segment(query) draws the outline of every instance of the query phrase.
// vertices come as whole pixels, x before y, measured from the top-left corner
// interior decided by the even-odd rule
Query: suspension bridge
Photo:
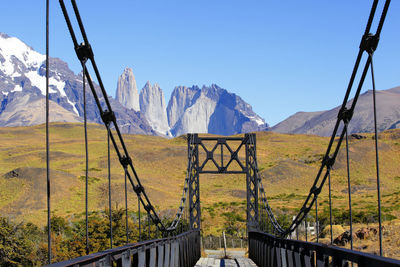
[[[333,132],[317,173],[307,196],[290,225],[286,228],[280,224],[269,204],[257,160],[256,134],[249,133],[239,137],[215,137],[187,134],[187,169],[180,203],[171,224],[166,225],[158,214],[139,177],[125,143],[106,93],[83,22],[75,0],[71,0],[72,9],[82,41],[78,43],[78,36],[71,20],[70,13],[63,0],[59,1],[77,56],[82,66],[83,74],[84,118],[86,162],[86,249],[87,255],[66,261],[56,263],[52,262],[51,215],[51,180],[49,168],[49,65],[48,49],[49,45],[49,0],[47,0],[46,71],[46,91],[47,197],[48,261],[51,266],[210,266],[218,264],[222,266],[387,266],[400,266],[400,261],[383,257],[380,179],[379,164],[378,135],[376,117],[375,85],[373,63],[373,56],[378,45],[387,12],[391,1],[385,0],[380,16],[376,22],[378,0],[373,2],[365,30],[362,35],[358,53]],[[88,144],[86,111],[86,84],[88,84],[107,131],[108,157],[108,186],[111,193],[110,149],[112,145],[125,176],[125,191],[126,245],[113,248],[113,231],[111,207],[111,195],[109,195],[109,231],[110,245],[108,250],[90,254],[90,237],[88,229]],[[378,216],[379,255],[369,254],[353,250],[351,171],[349,159],[349,138],[347,130],[353,116],[362,87],[369,71],[372,77],[374,118],[375,119],[376,189],[377,198],[376,209]],[[249,260],[241,259],[212,262],[201,258],[201,218],[200,175],[205,173],[220,174],[244,174],[246,181],[246,216],[248,251]],[[332,220],[331,174],[341,146],[345,147],[346,157],[350,236],[350,249],[341,248],[333,245]],[[308,242],[306,226],[306,241],[298,240],[298,230],[306,221],[309,214],[314,211],[318,223],[318,198],[324,185],[329,187],[330,232],[331,242],[327,245],[318,243],[319,227],[315,227],[317,242]],[[128,186],[132,187],[138,201],[138,214],[145,213],[154,226],[160,238],[133,243],[129,243],[128,206]],[[100,89],[97,91],[86,64],[90,64]],[[354,94],[353,101],[348,105],[350,94]],[[144,228],[139,218],[139,233]],[[372,29],[375,22],[376,28]]]

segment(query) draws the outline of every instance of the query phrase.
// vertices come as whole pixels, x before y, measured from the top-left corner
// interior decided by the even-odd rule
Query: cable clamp
[[[146,205],[145,204],[144,209],[149,213],[151,211],[152,207],[152,205],[150,204]]]
[[[353,115],[353,111],[350,109],[346,109],[348,108],[345,107],[341,108],[338,114],[338,118],[339,120],[343,120],[343,121],[346,125],[351,119]]]
[[[322,161],[323,166],[324,165],[330,170],[334,164],[335,161],[336,160],[328,155],[325,155]]]
[[[314,194],[315,197],[320,194],[321,190],[320,186],[319,188],[315,186],[311,188],[310,192],[313,194]]]
[[[144,191],[144,188],[142,186],[138,185],[134,187],[134,189],[135,193],[139,195],[140,193]]]
[[[120,160],[121,165],[126,169],[128,165],[130,165],[132,162],[131,158],[124,155],[124,156],[121,157]]]
[[[379,41],[379,37],[370,33],[364,35],[363,36],[360,43],[360,49],[367,52],[368,53],[372,54],[376,49]]]
[[[102,112],[101,117],[105,125],[109,126],[111,122],[114,122],[115,124],[116,118],[114,112],[106,110]]]
[[[81,62],[85,62],[89,59],[93,59],[94,55],[90,44],[81,43],[81,44],[75,47],[75,50],[78,57]]]

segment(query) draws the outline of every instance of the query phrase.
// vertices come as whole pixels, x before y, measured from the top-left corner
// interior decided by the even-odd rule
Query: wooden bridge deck
[[[252,260],[248,258],[241,257],[239,258],[231,259],[227,259],[207,258],[200,258],[198,262],[196,263],[195,267],[218,267],[222,266],[229,267],[257,267],[257,266]]]

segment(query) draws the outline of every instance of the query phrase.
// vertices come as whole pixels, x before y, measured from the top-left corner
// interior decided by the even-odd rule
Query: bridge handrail
[[[197,237],[200,238],[200,232],[197,230],[190,230],[190,231],[174,236],[169,237],[160,239],[149,240],[125,245],[123,246],[114,248],[80,257],[65,261],[54,263],[46,266],[52,267],[71,266],[85,266],[92,263],[99,262],[103,260],[114,261],[119,261],[127,252],[131,256],[136,253],[140,250],[145,250],[149,248],[153,248],[159,245],[168,244],[172,243],[174,240],[179,241],[185,238],[191,239],[195,236],[199,236]],[[193,250],[194,253],[193,258],[197,258],[197,251]],[[188,242],[194,244],[193,240],[189,240],[192,242]]]
[[[359,264],[357,266],[400,266],[400,261],[395,259],[389,258],[367,253],[337,247],[323,244],[280,238],[267,233],[252,231],[249,234],[249,257],[259,266],[328,266],[331,262],[333,266],[343,266],[344,261],[348,261]],[[277,262],[284,263],[287,265],[281,265]]]

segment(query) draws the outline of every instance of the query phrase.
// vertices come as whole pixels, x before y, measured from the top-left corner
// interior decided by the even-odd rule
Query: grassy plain
[[[43,227],[46,222],[46,185],[45,130],[44,125],[28,127],[0,128],[0,214],[16,221],[32,222]],[[329,139],[325,137],[306,135],[291,135],[260,131],[257,135],[257,158],[267,196],[274,212],[295,215],[307,195],[314,180]],[[137,172],[153,204],[165,215],[174,213],[179,204],[187,165],[187,142],[184,136],[172,139],[151,136],[133,135],[123,135]],[[85,164],[83,130],[82,124],[52,123],[50,129],[50,162],[52,187],[52,213],[69,218],[82,216],[84,211],[84,186]],[[245,229],[246,183],[244,175],[213,175],[209,174],[200,176],[200,194],[202,209],[202,227],[204,235],[220,233],[233,217],[237,219],[237,227]],[[382,205],[386,229],[391,229],[390,241],[386,240],[383,246],[392,247],[399,247],[400,189],[400,130],[390,130],[380,134],[380,162]],[[362,212],[375,217],[377,209],[376,178],[374,141],[372,134],[361,134],[367,138],[349,140],[353,214]],[[102,125],[90,124],[88,128],[90,169],[89,174],[89,210],[102,210],[108,205],[106,132]],[[333,207],[337,213],[348,210],[346,155],[343,146],[332,171],[332,193]],[[124,173],[112,148],[111,172],[112,176],[112,202],[114,207],[124,207]],[[328,207],[328,189],[325,185],[319,199],[319,211],[326,214]],[[130,187],[128,197],[130,210],[134,212],[137,208],[136,196]],[[390,252],[390,256],[398,256],[398,252]],[[240,158],[244,160],[244,154],[240,154]]]

